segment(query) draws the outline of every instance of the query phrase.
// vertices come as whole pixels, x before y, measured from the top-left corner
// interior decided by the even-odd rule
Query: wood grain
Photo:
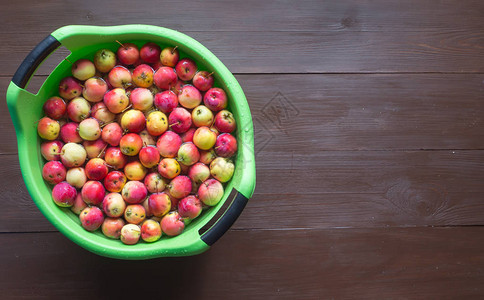
[[[478,74],[399,74],[371,75],[238,75],[237,77],[247,97],[256,127],[256,151],[290,153],[311,153],[330,150],[392,150],[445,149],[484,149],[484,132],[482,128],[484,121],[484,75]],[[0,153],[16,153],[16,141],[13,128],[4,98],[10,78],[0,78],[0,133],[3,143],[0,144]],[[31,82],[34,92],[46,78],[37,75]]]
[[[463,228],[352,229],[270,231],[230,231],[206,253],[192,257],[143,261],[121,261],[103,258],[90,253],[77,246],[58,233],[26,234],[0,234],[2,268],[0,272],[0,287],[3,297],[21,299],[33,297],[54,299],[77,298],[101,299],[139,296],[141,292],[144,297],[160,296],[181,299],[218,299],[230,294],[230,299],[383,299],[431,299],[480,298],[483,294],[484,241],[476,237],[484,235],[484,228],[467,227]]]
[[[484,225],[484,185],[484,150],[474,151],[417,151],[413,152],[375,151],[327,151],[310,155],[292,154],[260,154],[257,158],[257,183],[256,192],[233,228],[240,229],[366,227],[439,226],[474,225]],[[15,155],[0,155],[1,171],[0,190],[4,190],[3,213],[0,222],[0,232],[47,231],[55,230],[36,208],[24,186]]]
[[[202,3],[187,5],[183,2],[175,1],[164,2],[161,8],[157,1],[146,1],[139,7],[134,7],[130,1],[117,1],[117,7],[130,7],[130,13],[122,13],[122,24],[143,23],[173,28],[189,34],[213,51],[229,68],[232,72],[239,73],[374,72],[484,72],[484,32],[484,5],[481,1],[469,0],[456,2],[452,1],[411,1],[391,3],[387,1],[345,1],[339,2],[305,1],[303,5],[285,1],[243,1]],[[119,15],[111,5],[101,6],[95,1],[67,1],[60,5],[54,1],[29,4],[24,0],[3,6],[0,13],[4,38],[8,47],[1,47],[0,54],[4,62],[0,75],[11,76],[28,52],[47,35],[59,27],[70,24],[103,25],[120,25]],[[65,57],[66,51],[56,55],[54,60],[43,67],[38,74],[49,74],[56,62]],[[154,10],[150,14],[145,11],[149,7]]]

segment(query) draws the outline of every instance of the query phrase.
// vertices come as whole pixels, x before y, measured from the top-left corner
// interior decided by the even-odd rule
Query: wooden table
[[[262,298],[313,299],[318,298],[419,299],[484,298],[484,92],[484,2],[476,0],[448,1],[352,1],[223,1],[192,3],[184,1],[118,1],[110,3],[90,0],[57,2],[16,0],[1,3],[0,91],[3,99],[13,73],[30,50],[49,33],[61,26],[71,24],[113,25],[127,23],[147,23],[176,29],[194,37],[214,52],[236,76],[247,95],[256,127],[257,189],[246,209],[229,232],[206,253],[193,257],[144,261],[119,261],[96,256],[75,245],[62,235],[42,216],[27,194],[19,168],[15,136],[4,98],[1,102],[0,186],[2,203],[0,223],[0,293],[2,299],[39,297],[67,299],[76,298],[103,299],[129,295],[141,297],[146,294],[197,299],[249,299]],[[67,52],[61,50],[39,69],[29,88],[34,91]]]

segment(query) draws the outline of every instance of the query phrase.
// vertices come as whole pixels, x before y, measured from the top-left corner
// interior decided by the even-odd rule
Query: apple
[[[192,119],[193,123],[196,127],[207,126],[211,126],[214,120],[214,116],[211,110],[205,106],[204,105],[200,105],[196,107],[195,107],[192,112]]]
[[[129,180],[138,181],[139,181],[143,180],[147,173],[147,169],[138,161],[132,161],[127,164],[124,168],[124,172],[126,176]]]
[[[157,109],[164,113],[170,113],[175,108],[178,106],[178,96],[172,91],[168,90],[160,93],[155,94],[154,99],[154,104]]]
[[[177,79],[174,85],[171,86],[170,90],[174,92],[177,96],[181,93],[182,89],[185,84],[185,82],[177,78]]]
[[[158,171],[160,175],[168,179],[172,179],[179,175],[181,170],[180,165],[176,159],[170,158],[163,158],[158,165]]]
[[[119,171],[112,171],[108,173],[104,179],[104,185],[107,191],[108,191],[112,193],[117,193],[121,192],[124,186],[127,181],[125,174]]]
[[[176,177],[168,184],[168,190],[170,195],[175,198],[180,199],[185,197],[188,196],[192,189],[192,183],[189,177],[188,177],[184,175],[180,175]]]
[[[109,124],[108,124],[103,128],[102,133],[102,140],[112,146],[118,146],[123,135],[123,130],[118,123],[114,122]]]
[[[121,119],[121,127],[129,132],[138,133],[145,129],[146,125],[146,119],[143,113],[139,110],[134,109],[130,109],[124,113]]]
[[[195,62],[192,60],[188,58],[184,58],[177,63],[175,67],[176,72],[179,78],[184,81],[191,81],[194,76],[197,70],[197,66]]]
[[[148,192],[153,193],[157,193],[162,192],[165,188],[165,182],[161,175],[158,173],[154,172],[147,175],[146,176],[144,180],[144,183],[147,188]]]
[[[159,88],[163,90],[168,90],[177,83],[177,75],[174,70],[173,68],[167,67],[162,67],[158,69],[157,69],[155,73],[153,78],[155,85]]]
[[[182,233],[185,227],[185,225],[181,217],[178,212],[174,211],[175,212],[171,212],[164,216],[160,223],[162,230],[166,235],[171,236],[176,236]]]
[[[79,123],[70,122],[65,124],[60,128],[60,137],[64,143],[68,143],[71,142],[75,143],[79,143],[83,141],[78,132],[79,128],[78,130]]]
[[[149,134],[147,130],[144,130],[140,132],[139,135],[141,138],[143,142],[143,145],[147,146],[150,145],[156,146],[156,142],[154,137]]]
[[[66,180],[68,183],[76,188],[80,189],[83,187],[87,180],[87,176],[86,176],[84,168],[80,167],[76,167],[68,170],[67,171],[66,176]]]
[[[67,110],[67,108],[66,104],[62,98],[55,96],[50,98],[44,103],[43,108],[44,113],[50,118],[56,120],[57,120],[64,116]]]
[[[120,88],[116,88],[107,92],[104,96],[104,102],[109,111],[115,114],[118,114],[122,112],[129,104],[129,99],[124,89]]]
[[[162,134],[158,140],[156,145],[159,152],[161,156],[168,158],[172,158],[176,157],[177,154],[179,149],[182,143],[181,139],[179,135],[172,131],[166,131],[166,132]]]
[[[42,172],[42,176],[44,180],[45,180],[50,184],[54,185],[59,183],[65,180],[66,176],[66,169],[62,163],[58,161],[48,161],[43,167]]]
[[[129,43],[125,43],[120,47],[118,48],[117,52],[117,56],[120,62],[125,65],[132,65],[137,62],[140,57],[140,54],[138,48],[135,44]]]
[[[211,75],[214,73],[210,73],[206,71],[198,71],[194,76],[192,81],[194,86],[199,90],[203,92],[207,91],[208,90],[213,87],[214,81],[214,77]]]
[[[142,223],[141,230],[141,238],[146,242],[150,242],[148,243],[154,242],[160,239],[162,234],[162,232],[161,227],[159,223],[153,220],[147,220]]]
[[[83,165],[86,159],[87,154],[86,151],[83,146],[80,145],[75,143],[67,143],[62,147],[60,155],[61,160],[64,165],[65,166],[69,168],[72,167],[78,167]]]
[[[99,181],[105,178],[108,173],[108,168],[104,160],[100,158],[91,158],[87,163],[85,167],[85,172],[88,179],[93,180]]]
[[[94,63],[87,59],[80,59],[73,63],[71,70],[73,77],[74,77],[79,80],[84,81],[91,77],[95,76],[96,70]]]
[[[101,135],[101,130],[99,124],[97,120],[93,118],[88,118],[80,122],[79,127],[79,134],[82,139],[89,141],[93,141],[98,139]]]
[[[83,144],[82,144],[86,151],[88,159],[89,158],[94,158],[98,157],[103,158],[105,154],[104,151],[107,145],[108,144],[101,139],[98,139],[94,141],[84,141]]]
[[[74,203],[75,199],[77,195],[77,192],[75,188],[66,182],[61,182],[57,184],[53,187],[52,193],[52,197],[55,204],[61,207],[71,207]]]
[[[133,224],[140,224],[146,217],[146,212],[143,206],[139,204],[132,204],[127,206],[124,212],[124,217],[127,222]]]
[[[230,111],[226,110],[220,110],[215,117],[214,124],[214,125],[220,132],[225,133],[230,133],[234,131],[236,126],[236,122],[233,115]]]
[[[138,181],[128,181],[123,188],[121,195],[126,202],[131,204],[135,204],[143,202],[146,198],[148,194],[146,187],[142,182]]]
[[[199,186],[198,193],[199,199],[206,205],[210,206],[214,206],[218,204],[223,197],[224,193],[224,189],[221,183],[215,179],[208,179]]]
[[[98,102],[92,106],[91,115],[93,117],[98,120],[100,124],[108,124],[114,121],[116,115],[109,111],[109,110],[104,103],[105,102]]]
[[[48,117],[43,117],[38,123],[37,130],[39,135],[42,139],[49,140],[54,140],[59,136],[60,128],[59,122]]]
[[[103,210],[108,217],[112,217],[115,218],[120,217],[123,215],[126,208],[126,205],[124,200],[120,194],[115,192],[113,192],[106,195],[103,200],[102,205]]]
[[[197,129],[194,134],[193,138],[193,142],[199,149],[204,150],[208,150],[212,148],[215,144],[217,139],[217,137],[216,133],[211,130],[207,127],[206,126],[202,126]]]
[[[103,222],[101,228],[102,231],[105,236],[112,239],[119,239],[121,235],[121,231],[125,224],[125,221],[121,218],[106,218]]]
[[[208,166],[203,163],[199,162],[190,167],[188,174],[189,178],[195,183],[198,184],[202,183],[207,180],[210,176],[210,170]]]
[[[149,134],[153,136],[158,136],[164,133],[168,128],[168,119],[164,113],[160,111],[154,111],[150,113],[149,113],[147,118],[146,119],[146,127]]]
[[[67,106],[67,114],[69,118],[73,121],[78,123],[87,118],[90,116],[91,106],[87,100],[81,97],[77,97],[70,101]]]
[[[116,64],[116,54],[111,51],[107,49],[100,49],[95,53],[93,61],[95,66],[98,71],[102,73],[106,73],[110,71]]]
[[[188,109],[192,109],[198,106],[202,101],[202,96],[200,92],[194,86],[190,85],[184,85],[182,89],[180,94],[178,96],[178,100],[181,106],[182,106]]]
[[[137,155],[143,146],[143,142],[141,138],[138,134],[134,133],[130,133],[123,136],[120,141],[120,148],[122,153],[128,156],[133,156]]]
[[[206,106],[211,110],[215,112],[219,111],[226,108],[227,106],[227,96],[224,90],[220,88],[210,88],[205,94],[203,98],[203,101],[205,105]]]
[[[139,153],[139,159],[142,165],[147,168],[151,168],[155,166],[159,163],[160,159],[160,155],[158,150],[156,147],[152,146],[146,146],[141,149]]]
[[[183,132],[180,136],[182,141],[182,143],[189,142],[193,142],[193,137],[196,130],[196,128],[190,128],[189,130],[184,133]]]
[[[183,133],[187,131],[191,127],[192,123],[191,114],[186,109],[181,107],[177,107],[170,113],[168,119],[170,128],[175,132],[178,133]]]
[[[82,195],[79,193],[77,193],[77,195],[72,206],[70,208],[72,212],[78,215],[87,207],[87,205],[82,199]]]
[[[136,88],[131,92],[129,97],[133,108],[138,110],[145,111],[149,109],[153,106],[154,97],[150,90],[145,88]]]
[[[56,140],[54,141],[47,141],[42,143],[41,146],[41,153],[44,158],[48,161],[56,161],[60,160],[60,153],[62,148],[64,144],[60,141]]]
[[[110,167],[114,169],[122,169],[127,163],[127,157],[124,155],[119,147],[111,147],[106,150],[104,160],[105,158],[105,161],[109,166]]]
[[[108,86],[106,82],[101,78],[96,77],[92,77],[92,78],[87,79],[84,84],[84,87],[82,92],[82,96],[88,101],[96,103],[102,101],[105,94],[108,90]]]
[[[81,192],[83,200],[87,203],[85,204],[92,205],[96,206],[100,204],[101,204],[105,196],[105,189],[103,185],[99,182],[97,181],[87,181],[82,188]]]
[[[133,70],[132,79],[135,85],[142,88],[146,88],[150,87],[153,83],[154,77],[154,72],[152,68],[148,65],[144,64],[142,64],[138,66]]]
[[[235,138],[230,134],[229,133],[226,133],[219,135],[216,140],[215,147],[214,146],[215,151],[218,156],[225,157],[227,158],[232,156],[236,153],[237,149],[237,142]]]
[[[180,217],[185,218],[194,219],[198,217],[201,213],[202,211],[202,203],[196,196],[190,195],[178,201],[178,210]]]
[[[140,227],[134,224],[127,224],[123,226],[121,230],[121,234],[120,238],[123,243],[127,245],[132,245],[136,244],[139,240],[141,233]]]
[[[230,160],[223,157],[217,157],[211,162],[210,167],[210,172],[212,176],[216,179],[221,182],[225,182],[229,181],[232,177],[234,172],[235,167],[234,165]]]
[[[178,151],[177,160],[182,164],[187,165],[185,166],[190,166],[199,161],[200,155],[200,154],[197,148],[194,143],[190,142],[188,142],[181,145]]]
[[[130,72],[126,67],[122,66],[117,66],[110,70],[108,75],[108,79],[112,87],[117,88],[125,88],[125,89],[132,85],[132,77]]]
[[[140,58],[144,61],[148,63],[155,63],[160,59],[161,49],[157,44],[150,42],[143,45],[140,50]]]
[[[160,56],[160,60],[162,65],[169,67],[175,67],[179,59],[179,53],[177,49],[172,47],[166,47],[161,51]]]
[[[164,193],[154,193],[156,194],[151,194],[148,199],[148,206],[152,214],[156,217],[162,217],[170,211],[171,207],[171,200],[168,194]]]
[[[61,97],[65,100],[70,100],[76,97],[79,97],[82,93],[82,88],[78,81],[73,77],[65,77],[60,81],[58,90],[60,97]]]
[[[99,208],[94,206],[95,207],[87,207],[80,213],[79,217],[81,222],[81,226],[86,230],[91,232],[97,230],[102,225],[104,221],[104,217],[102,212]]]

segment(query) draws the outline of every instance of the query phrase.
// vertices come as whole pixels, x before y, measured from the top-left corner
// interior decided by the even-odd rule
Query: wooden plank
[[[273,32],[231,31],[217,32],[195,31],[187,33],[209,48],[233,73],[390,73],[413,72],[435,72],[484,73],[484,36],[481,25],[472,31],[460,29],[454,31],[430,32],[356,32],[346,31],[324,32]],[[1,47],[0,54],[4,59],[4,66],[0,71],[1,76],[12,76],[24,58],[54,27],[47,32],[35,33],[24,27],[22,33],[8,34],[8,40],[16,47],[14,52],[11,47]],[[45,75],[50,73],[58,62],[66,56],[66,51],[56,54],[38,70],[37,75]]]
[[[0,54],[4,62],[0,75],[11,76],[28,52],[49,33],[66,24],[119,25],[119,14],[123,14],[123,23],[143,23],[169,27],[185,32],[197,39],[210,49],[235,73],[378,72],[484,72],[484,49],[483,45],[484,5],[481,1],[472,0],[460,1],[409,1],[405,2],[371,1],[339,1],[335,2],[307,1],[303,4],[277,1],[264,2],[254,1],[243,2],[237,1],[192,4],[189,8],[183,2],[173,1],[165,4],[153,14],[147,13],[146,7],[157,7],[157,1],[148,1],[137,9],[127,0],[119,1],[117,5],[100,5],[94,1],[90,0],[81,2],[69,1],[60,5],[54,2],[33,4],[20,1],[6,5],[0,11],[0,17],[3,21],[3,34],[8,46],[0,48]],[[66,51],[55,55],[37,74],[49,74],[57,62],[65,57]],[[116,11],[128,6],[132,8],[130,14]],[[97,9],[92,9],[93,2]],[[64,11],[67,5],[69,12]]]
[[[475,299],[484,297],[482,283],[484,279],[484,241],[476,237],[484,235],[484,228],[462,228],[350,229],[270,231],[230,231],[206,253],[195,257],[158,259],[146,261],[121,261],[99,257],[84,250],[57,233],[27,234],[0,234],[1,253],[0,287],[5,298],[23,299],[30,297],[56,299],[71,297],[77,298],[102,299],[119,297],[160,295],[160,288],[164,297],[181,299],[190,298],[204,299],[225,298],[229,293],[231,299],[313,299],[317,298],[338,299]]]
[[[484,132],[482,128],[484,121],[483,75],[460,74],[386,74],[382,75],[245,75],[237,76],[246,94],[255,123],[256,130],[256,150],[267,152],[284,152],[310,153],[329,150],[377,150],[450,149],[484,149]],[[10,78],[0,78],[0,136],[3,142],[0,146],[0,153],[16,153],[17,149],[13,128],[4,98]],[[45,78],[36,76],[33,80],[32,86],[38,87]]]
[[[243,229],[318,228],[351,227],[378,227],[484,225],[484,185],[484,150],[476,151],[417,151],[413,152],[375,151],[328,151],[312,154],[260,154],[257,158],[257,185],[255,194],[233,228]],[[47,231],[55,230],[40,213],[31,200],[23,183],[15,155],[0,155],[0,162],[2,166],[0,188],[3,192],[3,213],[0,222],[0,232]]]
[[[266,1],[262,2],[254,0],[242,1],[231,0],[227,1],[218,0],[207,3],[192,3],[188,6],[182,2],[172,0],[166,1],[161,6],[156,0],[146,0],[139,7],[126,0],[120,0],[114,5],[103,5],[96,0],[74,1],[66,1],[61,5],[55,1],[39,3],[23,0],[19,0],[2,6],[0,17],[3,21],[4,34],[21,32],[26,33],[26,29],[47,34],[54,29],[69,24],[96,25],[120,25],[119,14],[122,13],[123,24],[148,24],[168,27],[183,31],[362,31],[445,31],[460,28],[467,30],[477,29],[484,16],[482,0],[465,0],[457,2],[448,0],[443,1],[433,0],[424,2],[416,0],[404,1],[360,1],[356,0],[336,1],[303,1],[298,3],[290,1]],[[26,28],[18,28],[21,19]],[[129,13],[122,9],[129,6]]]

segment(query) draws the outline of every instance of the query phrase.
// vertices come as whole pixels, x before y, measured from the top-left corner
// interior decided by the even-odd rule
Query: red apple
[[[177,75],[174,70],[173,68],[167,67],[162,67],[157,70],[156,71],[154,75],[154,82],[157,87],[163,90],[168,90],[177,83]]]
[[[171,200],[168,194],[164,193],[156,193],[149,196],[148,201],[148,206],[150,210],[151,213],[156,217],[162,217],[168,213],[170,211],[171,207]]]
[[[114,192],[107,194],[104,198],[102,204],[103,211],[105,212],[108,217],[121,217],[124,213],[126,206],[125,202],[121,195],[119,193]]]
[[[227,96],[224,90],[220,88],[210,88],[205,94],[203,98],[204,104],[211,110],[215,112],[219,111],[226,108],[227,106]]]
[[[114,122],[105,126],[102,131],[102,140],[111,145],[112,146],[118,146],[123,135],[123,130],[119,125],[119,124]]]
[[[137,155],[143,146],[143,142],[141,138],[138,134],[134,133],[130,133],[123,136],[120,141],[120,148],[122,153],[128,156],[133,156]]]
[[[57,120],[64,116],[66,112],[67,108],[66,104],[62,98],[58,97],[55,96],[50,98],[44,103],[43,108],[43,109],[45,113],[49,118]]]
[[[124,43],[119,47],[117,51],[117,56],[120,62],[125,65],[133,65],[140,58],[140,54],[138,48],[135,44],[129,43]]]
[[[103,200],[105,196],[105,190],[103,186],[100,182],[96,181],[87,181],[83,187],[82,188],[81,192],[83,200],[88,204],[96,206],[102,203]]]
[[[60,130],[60,137],[64,143],[70,143],[70,142],[74,143],[78,143],[82,142],[82,138],[79,136],[78,129],[78,123],[70,122],[63,125]]]
[[[144,180],[144,183],[150,193],[158,193],[164,190],[165,188],[165,182],[161,175],[158,173],[154,172],[147,175]]]
[[[70,100],[76,97],[77,97],[81,96],[82,92],[82,88],[78,81],[73,77],[64,77],[60,82],[58,91],[60,96],[61,97],[65,100]]]
[[[127,180],[126,176],[122,172],[118,171],[112,171],[108,173],[104,179],[104,185],[107,191],[114,193],[118,193],[121,192]]]
[[[71,70],[73,77],[74,77],[79,80],[84,81],[89,78],[95,76],[96,71],[94,63],[87,59],[80,59],[73,63]]]
[[[109,111],[104,102],[99,102],[92,106],[91,115],[93,117],[98,120],[100,124],[107,124],[112,122],[115,118],[115,114]]]
[[[184,58],[177,63],[175,67],[176,71],[177,74],[180,79],[184,81],[191,81],[194,76],[197,70],[197,66],[196,63],[192,60],[188,58]]]
[[[192,109],[198,106],[202,101],[202,96],[200,92],[194,86],[190,85],[184,85],[182,89],[180,94],[178,96],[178,100],[181,106],[182,106],[188,109]]]
[[[93,231],[97,230],[101,226],[104,221],[104,217],[102,211],[97,207],[87,207],[80,213],[79,217],[81,222],[81,226],[88,231]]]
[[[42,172],[42,176],[44,180],[53,185],[57,184],[65,180],[66,176],[66,169],[62,163],[58,161],[48,161],[43,167]]]
[[[199,198],[205,205],[212,206],[218,204],[223,197],[224,193],[224,190],[222,184],[218,181],[214,179],[209,179],[200,185],[200,186],[198,190],[198,194]]]
[[[171,158],[176,157],[179,148],[182,143],[181,139],[179,135],[172,131],[166,131],[166,132],[162,134],[158,140],[156,145],[159,152],[161,156]]]
[[[93,158],[88,161],[85,167],[85,171],[87,176],[90,180],[94,180],[99,181],[105,178],[108,173],[108,168],[104,160],[100,158]]]
[[[189,177],[188,177],[184,175],[180,175],[176,177],[169,183],[168,188],[168,190],[171,196],[175,198],[180,199],[185,197],[188,196],[192,189],[192,183]]]
[[[176,236],[182,233],[185,227],[185,225],[181,217],[178,212],[171,212],[164,216],[160,223],[162,230],[166,235],[171,236]]]
[[[155,166],[159,163],[160,159],[160,155],[158,149],[155,147],[151,146],[147,146],[143,148],[142,148],[139,153],[139,159],[141,163],[141,164],[147,168],[151,168]]]
[[[125,88],[125,89],[132,85],[132,78],[131,74],[127,68],[123,66],[117,66],[110,70],[110,71],[108,75],[108,79],[112,87],[119,88]]]
[[[187,131],[191,127],[192,123],[191,114],[185,109],[181,107],[176,107],[170,114],[168,118],[170,128],[175,132],[178,133],[183,133]]]
[[[230,133],[234,131],[236,126],[236,122],[233,115],[230,111],[226,110],[221,110],[223,111],[218,112],[216,116],[215,115],[214,125],[220,132],[225,133]]]
[[[177,49],[172,47],[166,47],[161,51],[160,55],[160,59],[161,63],[165,66],[171,67],[175,67],[179,59],[179,54]]]
[[[219,135],[216,140],[215,146],[214,148],[217,155],[219,156],[228,158],[232,156],[236,153],[237,149],[237,142],[235,138],[230,134],[229,133],[225,133],[220,135]]]
[[[133,70],[132,79],[135,85],[139,87],[146,88],[150,87],[153,83],[154,77],[154,72],[152,68],[148,65],[144,64],[142,64],[138,66]]]
[[[192,142],[188,142],[181,145],[178,151],[177,160],[182,164],[186,166],[190,166],[194,164],[199,161],[200,155],[200,154],[197,147]]]
[[[108,144],[101,139],[97,139],[99,140],[91,141],[85,141],[84,140],[83,145],[86,151],[88,159],[89,158],[94,158],[98,157],[103,158],[105,153],[104,152],[105,149],[107,145]]]
[[[121,193],[123,198],[127,203],[134,204],[140,203],[144,201],[146,199],[148,192],[145,185],[141,182],[137,181],[128,181],[123,188],[122,193]]]
[[[212,75],[214,73],[210,73],[206,71],[198,71],[194,76],[192,81],[194,86],[199,90],[203,92],[208,90],[213,87],[214,81],[214,79]]]
[[[149,109],[153,106],[154,97],[150,90],[145,88],[136,88],[131,92],[129,97],[133,108],[138,110],[145,111]]]
[[[160,59],[161,49],[157,44],[150,42],[143,45],[140,50],[140,58],[144,61],[148,63],[155,63]]]
[[[52,197],[55,204],[61,207],[71,207],[74,203],[75,199],[77,195],[77,192],[75,188],[67,183],[68,182],[61,182],[57,184],[53,187],[52,193]]]
[[[164,113],[170,113],[175,108],[178,106],[178,96],[172,91],[167,90],[163,92],[155,94],[154,101],[153,101],[156,108],[157,108]]]
[[[85,99],[91,102],[98,102],[102,101],[105,94],[108,90],[108,84],[101,78],[95,77],[91,77],[93,78],[90,78],[85,81],[83,90],[82,94]]]
[[[115,114],[118,114],[122,112],[129,104],[129,99],[124,89],[120,88],[116,88],[107,92],[104,96],[104,102],[109,111],[110,111]]]
[[[60,142],[62,141],[47,141],[42,143],[41,146],[41,153],[44,158],[48,161],[56,161],[60,160],[60,153],[64,143]],[[61,135],[62,133],[62,127],[61,129]]]
[[[180,165],[176,159],[170,158],[163,158],[158,165],[158,172],[164,177],[170,179],[172,179],[179,175],[181,171]]]
[[[107,164],[111,167],[115,169],[122,169],[127,163],[127,158],[118,147],[111,147],[106,150],[104,159]]]
[[[196,196],[190,195],[178,201],[178,209],[179,215],[183,218],[195,219],[196,218],[201,214],[202,210],[202,203]]]
[[[87,118],[90,116],[91,106],[88,101],[81,97],[77,97],[69,102],[67,106],[67,114],[69,118],[73,121],[78,123]]]
[[[134,109],[130,109],[124,113],[121,119],[121,127],[129,132],[138,133],[145,129],[146,125],[146,119],[143,113],[139,110]]]

